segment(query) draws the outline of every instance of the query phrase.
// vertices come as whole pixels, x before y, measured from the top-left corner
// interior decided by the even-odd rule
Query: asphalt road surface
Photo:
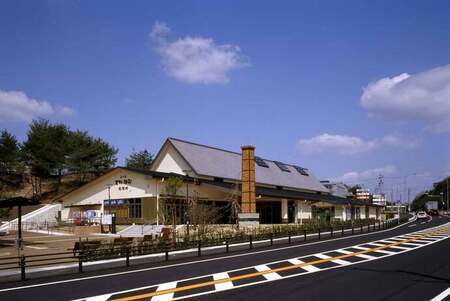
[[[113,269],[106,271],[85,273],[76,275],[56,277],[0,285],[0,300],[71,300],[75,299],[96,300],[169,300],[173,299],[214,300],[413,300],[445,300],[450,283],[450,217],[435,218],[429,221],[416,221],[400,227],[396,229],[299,245],[280,245],[270,248],[262,248],[240,252],[173,261],[165,264],[141,265],[132,269]]]

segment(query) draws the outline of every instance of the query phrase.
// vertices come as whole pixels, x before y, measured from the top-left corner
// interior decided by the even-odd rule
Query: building
[[[311,171],[306,168],[266,159],[255,156],[255,148],[251,146],[243,146],[241,152],[234,152],[168,137],[156,156],[150,170],[141,170],[118,167],[113,169],[102,176],[61,197],[57,201],[63,205],[61,216],[63,221],[74,222],[85,220],[96,223],[103,214],[115,213],[117,223],[161,223],[161,212],[168,209],[176,213],[177,223],[184,223],[189,218],[186,214],[188,207],[194,202],[199,202],[216,207],[220,212],[220,223],[236,223],[236,211],[258,217],[259,223],[302,223],[304,219],[347,220],[358,218],[380,218],[379,206],[334,195],[318,181]],[[170,177],[178,177],[184,182],[175,195],[167,193],[167,182]]]
[[[369,189],[363,188],[358,188],[356,191],[356,199],[365,202],[370,202],[371,198],[371,194]]]
[[[372,196],[372,200],[373,204],[379,205],[382,206],[386,206],[386,198],[384,194],[375,194]]]
[[[349,187],[345,184],[341,182],[334,182],[327,180],[322,180],[324,181],[320,181],[322,185],[326,187],[332,195],[343,198],[351,197],[351,193],[349,191]]]

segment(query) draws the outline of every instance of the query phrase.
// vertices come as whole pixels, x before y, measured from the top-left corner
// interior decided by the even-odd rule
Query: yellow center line
[[[309,265],[324,263],[339,259],[343,259],[388,248],[390,247],[417,240],[431,236],[437,233],[442,233],[450,230],[449,226],[444,228],[438,229],[419,236],[382,246],[371,248],[357,252],[332,257],[309,262],[303,262],[298,264],[257,272],[245,274],[228,278],[204,282],[196,284],[178,287],[176,288],[158,291],[132,296],[125,297],[111,300],[118,301],[131,301],[140,300],[151,297],[161,295],[183,291],[190,290],[227,282],[251,278],[264,275],[266,274],[280,272],[303,267]],[[351,246],[345,248],[351,248]],[[332,250],[326,252],[332,252]]]

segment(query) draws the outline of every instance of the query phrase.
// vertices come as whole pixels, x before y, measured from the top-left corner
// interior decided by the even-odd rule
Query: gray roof
[[[197,175],[237,180],[241,180],[241,153],[233,152],[190,142],[168,137],[168,140],[186,161]],[[323,192],[329,192],[314,176],[308,169],[309,176],[302,175],[291,165],[286,164],[290,172],[282,171],[273,161],[264,159],[269,168],[262,167],[255,164],[256,183],[261,184],[265,184],[290,188],[300,189]]]

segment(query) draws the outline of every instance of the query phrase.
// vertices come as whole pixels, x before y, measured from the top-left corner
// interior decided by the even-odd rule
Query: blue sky
[[[450,171],[449,149],[450,113],[450,3],[445,1],[248,1],[14,1],[0,1],[0,127],[10,130],[21,139],[25,138],[28,120],[42,117],[90,132],[105,139],[120,149],[119,164],[132,151],[146,148],[155,153],[167,137],[171,136],[237,151],[242,144],[254,144],[259,156],[309,167],[319,178],[332,178],[373,186],[379,172],[385,175],[385,190],[404,190],[407,185],[417,192]]]

